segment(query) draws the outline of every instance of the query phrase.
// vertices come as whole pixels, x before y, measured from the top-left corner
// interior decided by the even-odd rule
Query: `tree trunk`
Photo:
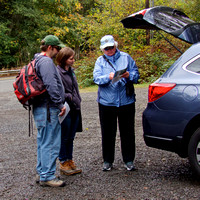
[[[78,60],[80,57],[80,49],[79,45],[76,45],[75,48],[75,58]]]

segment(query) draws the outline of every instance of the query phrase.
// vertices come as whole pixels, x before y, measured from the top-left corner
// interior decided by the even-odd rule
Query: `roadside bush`
[[[0,37],[1,41],[0,46],[0,71],[3,67],[4,68],[10,69],[10,65],[11,67],[17,61],[17,57],[14,55],[18,47],[18,45],[17,41],[13,38],[9,37],[7,33],[9,32],[9,29],[7,28],[8,24],[4,23],[3,23],[1,24],[0,25]]]
[[[180,52],[164,40],[160,39],[159,41],[154,39],[155,40],[151,40],[151,45],[149,46],[142,46],[131,53],[131,55],[134,59],[135,60],[139,70],[140,74],[140,78],[139,82],[142,83],[151,83],[155,81],[157,79],[175,62],[180,56]],[[175,38],[169,36],[172,43],[183,52],[188,48],[190,47],[190,45]]]
[[[88,55],[88,56],[81,59],[75,62],[75,65],[74,65],[76,77],[80,88],[88,87],[92,85],[94,85],[93,78],[93,71],[96,60],[98,56],[92,55]]]
[[[151,54],[149,53],[144,56],[137,59],[137,64],[139,69],[140,77],[140,83],[144,83],[148,82],[149,83],[153,82],[158,78],[174,63],[176,59],[170,58],[164,53],[156,52],[155,52]]]
[[[133,58],[136,62],[136,64],[138,67],[140,75],[139,83],[151,83],[155,81],[157,79],[173,64],[180,55],[180,53],[179,52],[164,41],[160,41],[155,43],[150,46],[141,46],[141,48],[135,48],[129,49],[129,53]],[[93,71],[96,60],[103,53],[100,51],[93,51],[79,60],[78,59],[75,63],[75,71],[76,75],[80,88],[88,87],[89,86],[94,85],[93,78]],[[189,46],[183,46],[185,49]],[[124,51],[124,49],[121,50]]]

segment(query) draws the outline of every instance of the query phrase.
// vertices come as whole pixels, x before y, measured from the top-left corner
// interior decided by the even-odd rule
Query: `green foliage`
[[[142,3],[140,1],[120,0],[114,0],[116,1],[109,0],[100,1],[102,2],[102,3],[100,7],[96,8],[95,12],[92,12],[88,17],[92,23],[88,26],[86,34],[90,36],[87,42],[89,46],[89,47],[98,49],[99,47],[99,42],[101,38],[102,37],[107,34],[110,34],[114,36],[116,40],[120,42],[120,39],[126,40],[132,38],[133,33],[128,36],[127,32],[129,32],[130,33],[134,31],[126,30],[124,29],[122,23],[120,23],[121,20],[131,14],[138,9],[139,10],[144,8]],[[135,37],[131,40],[133,40],[137,37],[135,34]]]
[[[94,85],[93,78],[93,71],[96,60],[98,56],[95,56],[94,54],[92,55],[88,55],[82,59],[78,61],[76,61],[75,66],[76,69],[75,72],[79,85],[82,88],[87,87],[93,85]]]
[[[186,11],[185,13],[192,19],[197,22],[200,22],[200,13],[199,15],[200,5],[199,0],[194,0],[190,1],[188,0],[184,0],[186,1],[184,5],[184,7]]]
[[[33,1],[13,0],[9,1],[3,1],[1,8],[1,12],[2,14],[0,20],[1,26],[5,27],[0,32],[1,41],[5,41],[0,46],[1,57],[2,61],[0,62],[2,66],[0,67],[12,67],[17,65],[21,65],[22,63],[26,62],[32,58],[33,52],[36,52],[37,40],[41,35],[42,31],[42,27],[43,21],[41,24],[40,14],[34,7]]]
[[[137,63],[137,64],[139,67],[140,79],[140,83],[142,83],[149,82],[147,83],[153,82],[161,76],[175,61],[173,58],[169,59],[169,57],[164,53],[159,52],[155,52],[151,54],[148,53],[143,57],[138,58]]]
[[[135,60],[139,70],[140,76],[139,84],[140,83],[148,83],[153,82],[161,76],[175,61],[180,55],[176,50],[173,50],[173,56],[169,57],[166,52],[161,52],[161,49],[151,49],[151,47],[145,47],[141,49],[139,50],[141,51],[135,50],[129,55],[133,55],[133,59]],[[80,87],[82,88],[87,87],[94,84],[93,81],[93,71],[95,63],[97,57],[101,55],[103,53],[97,52],[96,51],[96,56],[92,55],[88,55],[88,57],[85,57],[80,60],[76,61],[75,67],[76,67],[75,73]],[[167,46],[169,44],[164,44]],[[138,56],[134,56],[134,54],[136,55]]]
[[[136,1],[130,0],[25,0],[0,0],[0,37],[1,41],[0,48],[0,69],[5,68],[9,68],[22,65],[28,62],[39,49],[39,42],[48,34],[53,34],[57,36],[67,45],[75,50],[79,59],[76,63],[76,72],[79,84],[83,87],[93,84],[93,79],[92,74],[95,62],[97,57],[103,53],[99,49],[101,37],[107,34],[112,34],[119,43],[119,49],[130,54],[134,59],[138,65],[141,77],[140,82],[151,82],[161,75],[179,55],[177,55],[168,47],[164,45],[163,40],[158,34],[154,33],[151,42],[151,46],[146,46],[146,30],[125,29],[120,21],[131,14],[145,8],[145,0],[140,0]],[[199,0],[195,0],[191,1],[187,0],[158,0],[156,1],[150,1],[150,6],[157,6],[161,5],[168,6],[184,11],[189,17],[195,21],[200,21],[200,16],[199,12],[200,7]],[[182,42],[172,39],[179,48],[183,51],[188,47]]]
[[[1,25],[0,23],[0,41],[1,39],[0,48],[0,69],[1,69],[6,66],[7,67],[9,68],[10,63],[15,63],[17,59],[18,58],[14,56],[10,56],[16,51],[17,48],[18,50],[18,44],[14,37],[13,39],[6,34],[10,31],[9,30],[6,23],[2,23]]]

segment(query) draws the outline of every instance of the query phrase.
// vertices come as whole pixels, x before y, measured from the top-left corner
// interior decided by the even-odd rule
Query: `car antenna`
[[[159,31],[158,31],[161,36],[168,42],[178,51],[182,54],[183,54],[183,52],[171,42]]]

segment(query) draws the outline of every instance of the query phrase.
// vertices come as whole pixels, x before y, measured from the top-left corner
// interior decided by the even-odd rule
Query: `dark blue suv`
[[[149,86],[148,104],[143,114],[143,121],[144,139],[147,146],[165,150],[177,153],[180,157],[188,157],[193,170],[200,176],[200,41],[200,24],[193,21],[180,11],[167,7],[163,7],[161,6],[143,10],[126,18],[122,22],[126,28],[132,28],[161,29],[170,34],[171,34],[180,39],[193,44],[161,77]]]
[[[191,165],[195,171],[200,175],[200,92],[200,43],[197,43],[188,49],[157,81],[149,86],[149,99],[147,107],[143,114],[143,122],[144,138],[145,142],[148,146],[166,150],[178,153],[182,157],[189,157]]]

